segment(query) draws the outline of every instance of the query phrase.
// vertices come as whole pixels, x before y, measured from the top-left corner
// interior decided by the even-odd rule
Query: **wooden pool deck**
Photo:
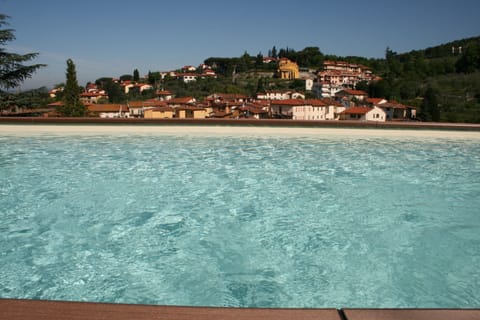
[[[339,309],[275,309],[251,308],[186,307],[139,305],[96,303],[6,299],[0,299],[0,320],[58,320],[62,319],[75,320],[185,320],[295,320],[405,320],[425,320],[429,319],[442,320],[467,320],[480,319],[480,309]]]

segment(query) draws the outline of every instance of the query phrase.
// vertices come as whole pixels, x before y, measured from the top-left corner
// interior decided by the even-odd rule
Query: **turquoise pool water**
[[[293,136],[178,135],[174,134],[126,135],[0,135],[0,297],[203,306],[279,307],[480,307],[480,140],[437,138],[425,139],[364,137],[360,133],[349,137]]]

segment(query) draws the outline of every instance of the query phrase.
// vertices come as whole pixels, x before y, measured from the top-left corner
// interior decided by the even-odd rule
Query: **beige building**
[[[299,68],[297,63],[293,62],[286,58],[281,58],[279,61],[279,69],[278,71],[281,79],[291,80],[294,79],[298,79],[300,75]]]
[[[174,114],[174,112],[173,108],[166,106],[162,107],[157,107],[149,109],[144,110],[144,118],[147,119],[169,119],[173,118]]]
[[[175,114],[176,118],[183,119],[203,119],[207,117],[207,112],[205,108],[203,108],[192,106],[181,106],[176,108],[175,109]]]
[[[292,107],[292,120],[339,120],[339,114],[345,110],[345,107],[331,100],[325,100],[311,99],[309,100],[305,100],[304,104],[295,106]]]
[[[151,99],[153,100],[141,101],[132,101],[127,103],[129,109],[130,115],[130,116],[135,117],[143,117],[144,115],[145,110],[158,107],[164,107],[165,105],[166,104],[162,101],[156,100]]]

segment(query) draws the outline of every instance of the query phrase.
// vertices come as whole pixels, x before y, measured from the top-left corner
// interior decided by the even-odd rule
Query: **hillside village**
[[[89,116],[105,118],[128,118],[165,119],[177,118],[182,119],[226,118],[233,119],[285,119],[317,121],[328,120],[401,121],[416,119],[416,108],[385,99],[369,98],[366,92],[354,89],[358,83],[379,80],[368,67],[343,61],[335,61],[325,60],[321,70],[303,70],[294,62],[286,58],[278,58],[264,57],[263,64],[275,62],[279,65],[276,74],[280,80],[289,81],[295,80],[304,82],[304,90],[264,90],[253,96],[228,93],[212,93],[201,100],[188,96],[176,98],[175,93],[142,81],[113,79],[126,95],[134,89],[139,93],[146,91],[154,91],[154,97],[143,101],[130,101],[124,104],[102,103],[109,100],[107,92],[95,83],[89,83],[79,97],[87,108]],[[180,70],[159,73],[162,80],[168,77],[186,84],[210,78],[218,78],[214,67],[204,63],[197,67],[185,66]],[[50,104],[43,116],[56,116],[54,108],[61,106],[62,102],[58,101]],[[51,98],[55,98],[63,89],[58,88],[50,91]]]
[[[44,87],[27,91],[10,92],[0,91],[0,117],[41,116],[45,117],[78,116],[113,118],[170,118],[285,119],[313,121],[357,120],[380,121],[417,121],[480,123],[480,37],[471,37],[424,49],[401,53],[386,49],[385,58],[345,57],[323,54],[318,47],[307,47],[299,51],[287,47],[277,50],[275,46],[264,56],[260,53],[255,57],[246,52],[238,57],[209,57],[198,66],[187,65],[177,70],[150,72],[141,78],[136,68],[132,74],[125,74],[118,78],[104,77],[79,87],[81,100],[84,106],[77,115],[65,112],[63,84],[58,84],[51,90]]]

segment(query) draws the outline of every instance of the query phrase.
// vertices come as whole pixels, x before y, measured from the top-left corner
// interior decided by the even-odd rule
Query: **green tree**
[[[85,106],[81,103],[80,98],[80,93],[81,89],[79,87],[76,75],[76,68],[74,62],[70,59],[68,59],[67,62],[66,83],[63,94],[63,99],[64,105],[58,110],[62,115],[68,117],[78,117],[85,116],[87,111]]]
[[[3,47],[6,43],[15,39],[14,33],[14,29],[0,29],[0,88],[9,89],[16,87],[22,83],[26,79],[31,77],[39,68],[47,66],[43,64],[24,65],[24,63],[32,60],[38,56],[38,53],[19,54],[15,53],[7,52]],[[10,17],[4,14],[0,14],[0,28],[9,24],[5,21]]]
[[[264,58],[262,53],[260,52],[259,52],[256,57],[255,62],[255,66],[257,69],[262,67],[263,65],[263,58]]]
[[[109,78],[104,78],[103,80],[102,78],[102,83],[101,87],[105,90],[109,98],[109,102],[112,103],[124,103],[127,99],[125,93],[119,84],[114,82],[113,79]]]
[[[289,85],[289,89],[291,89],[302,92],[305,90],[305,80],[297,79],[296,79],[292,81],[291,82]]]
[[[480,68],[480,45],[475,43],[470,45],[465,51],[456,64],[456,68],[457,72],[466,73],[471,73]]]
[[[49,93],[48,89],[44,87],[40,88],[16,93],[0,92],[0,110],[7,109],[14,111],[17,107],[31,109],[37,109],[42,108],[50,102]]]
[[[368,92],[370,97],[381,98],[390,98],[391,92],[391,87],[388,81],[384,80],[380,80],[378,81],[374,81],[370,83]]]
[[[250,67],[253,61],[252,57],[245,51],[243,55],[239,58],[238,57],[236,68],[236,72],[244,72],[250,70]]]
[[[260,78],[259,78],[257,82],[257,86],[255,92],[257,93],[264,92],[265,90],[266,80],[262,77]]]
[[[161,82],[162,78],[160,74],[160,72],[153,72],[149,71],[147,79],[148,83],[152,85],[156,85]]]
[[[367,92],[369,92],[369,83],[366,81],[361,81],[356,84],[355,89],[360,90]]]
[[[318,47],[306,47],[301,51],[297,52],[296,57],[296,62],[301,66],[306,67],[310,67],[319,68],[323,65],[324,56]]]
[[[133,80],[133,76],[130,74],[127,74],[120,76],[120,80],[123,81],[131,81]]]
[[[421,111],[420,118],[425,121],[440,121],[440,110],[438,105],[438,101],[437,94],[436,90],[431,87],[428,87],[425,93],[424,98],[421,105]]]
[[[385,58],[387,62],[388,70],[388,77],[390,78],[395,77],[401,75],[403,71],[403,67],[398,58],[398,57],[397,53],[393,51],[388,47],[387,47],[385,55]]]
[[[138,82],[140,79],[140,77],[138,69],[134,69],[133,74],[133,81],[134,81]]]
[[[271,51],[271,56],[272,58],[276,58],[278,57],[277,52],[277,50],[275,46],[274,45]]]
[[[401,81],[399,85],[399,94],[401,99],[404,100],[414,99],[416,97],[417,91],[417,84],[413,81]]]

